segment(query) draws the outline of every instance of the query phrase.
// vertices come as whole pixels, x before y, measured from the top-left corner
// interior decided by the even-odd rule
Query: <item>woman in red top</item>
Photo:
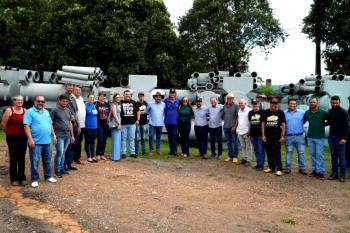
[[[6,134],[6,139],[8,146],[9,150],[10,162],[10,181],[13,186],[23,185],[27,184],[25,174],[25,156],[27,144],[27,138],[24,132],[23,121],[25,110],[23,107],[23,96],[16,96],[12,98],[13,102],[13,106],[7,109],[6,110],[3,115],[1,124]]]

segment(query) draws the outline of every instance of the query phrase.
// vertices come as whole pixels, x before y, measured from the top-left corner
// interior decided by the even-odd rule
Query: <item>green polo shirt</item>
[[[304,122],[309,122],[309,126],[308,130],[307,137],[312,138],[318,139],[326,137],[325,136],[325,122],[327,119],[327,112],[326,112],[323,110],[319,109],[315,112],[310,111],[312,110],[307,110],[304,115]]]

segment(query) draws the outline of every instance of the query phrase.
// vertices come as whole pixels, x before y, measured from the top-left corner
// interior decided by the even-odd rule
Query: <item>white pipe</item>
[[[89,75],[73,73],[66,72],[58,70],[57,72],[56,72],[59,77],[63,77],[73,79],[87,81],[91,79],[92,77]]]
[[[88,75],[92,75],[96,74],[96,68],[94,67],[89,67],[73,66],[63,66],[62,69],[65,72],[75,73]]]
[[[90,87],[90,86],[94,85],[94,81],[85,81],[76,79],[72,79],[63,77],[61,78],[60,78],[58,82],[61,83],[65,83],[63,84],[69,83],[77,85],[86,86]]]

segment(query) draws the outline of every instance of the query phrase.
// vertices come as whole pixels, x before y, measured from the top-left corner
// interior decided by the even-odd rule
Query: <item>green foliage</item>
[[[280,28],[278,20],[275,19],[267,1],[241,0],[219,0],[215,1],[209,0],[195,0],[193,4],[193,8],[180,20],[179,27],[180,36],[188,48],[187,53],[189,60],[188,65],[194,70],[200,70],[202,71],[215,69],[222,70],[243,71],[247,69],[251,49],[257,47],[267,51],[275,46],[286,37],[286,33]]]
[[[323,56],[325,60],[327,70],[331,73],[350,73],[350,50],[349,46],[350,36],[350,24],[349,20],[350,8],[350,1],[345,0],[333,1],[314,0],[309,15],[304,18],[304,23],[303,32],[316,42],[319,41],[325,43],[325,48],[323,52]]]
[[[297,222],[296,218],[292,217],[290,217],[282,219],[282,222],[290,225],[296,225],[297,223]]]
[[[270,94],[274,94],[275,92],[275,90],[271,87],[269,86],[263,85],[259,87],[258,91],[259,93]]]

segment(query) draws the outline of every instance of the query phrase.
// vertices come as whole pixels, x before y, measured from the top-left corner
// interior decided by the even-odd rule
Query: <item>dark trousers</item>
[[[270,169],[275,170],[282,171],[283,169],[281,158],[281,142],[277,139],[267,138],[265,144],[265,150],[267,155],[268,163]]]
[[[92,158],[96,155],[94,153],[95,151],[95,140],[97,136],[97,129],[85,129],[85,150],[88,158]]]
[[[180,136],[180,140],[182,152],[184,154],[189,155],[189,137],[191,129],[191,121],[179,121],[178,126],[178,128]]]
[[[78,135],[77,135],[75,147],[74,157],[74,161],[76,161],[80,160],[81,156],[81,145],[84,138],[84,136],[85,128],[81,128],[81,133]]]
[[[97,140],[96,155],[104,155],[105,153],[106,144],[107,138],[109,132],[109,128],[108,128],[107,124],[100,124],[98,125],[97,134]]]
[[[222,154],[222,135],[223,131],[221,126],[217,128],[209,128],[210,144],[211,149],[211,153],[212,155],[217,155],[221,156]],[[217,141],[218,145],[218,153],[216,154],[216,150],[215,145]]]
[[[10,164],[10,181],[12,182],[17,181],[21,181],[26,180],[25,171],[25,156],[27,145],[27,138],[24,134],[23,136],[6,136],[6,140],[8,145],[9,150]]]
[[[168,141],[170,153],[175,154],[177,153],[177,125],[175,124],[165,124],[165,126],[167,131],[168,137]]]
[[[65,153],[65,164],[67,165],[71,165],[73,163],[75,151],[76,142],[74,140],[74,143],[70,143]],[[78,127],[75,123],[75,125],[73,125],[73,131],[74,137],[76,140],[78,133]]]
[[[346,144],[346,150],[345,154],[346,160],[346,167],[349,168],[350,168],[350,132],[349,132],[347,137]]]
[[[194,126],[195,133],[197,140],[199,151],[200,155],[202,156],[206,154],[207,153],[208,135],[208,125],[204,126]]]
[[[332,165],[332,174],[337,174],[337,176],[340,169],[340,175],[341,177],[345,177],[346,173],[346,168],[345,149],[345,144],[340,144],[341,137],[332,135],[330,134],[328,138],[328,142],[330,149],[331,153]]]

